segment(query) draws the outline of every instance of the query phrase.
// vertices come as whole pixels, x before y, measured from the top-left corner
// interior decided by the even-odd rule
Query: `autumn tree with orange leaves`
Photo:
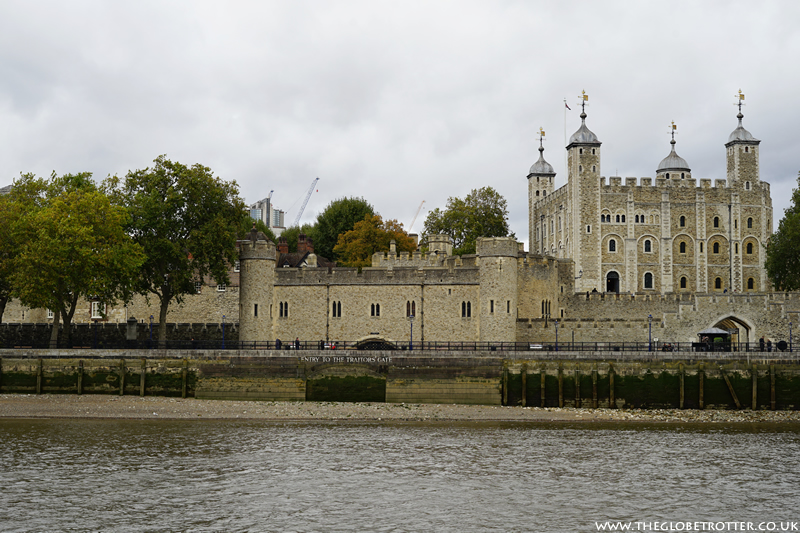
[[[402,224],[395,220],[383,221],[381,216],[367,214],[362,221],[357,222],[352,230],[340,235],[334,250],[341,265],[351,267],[366,267],[371,266],[371,256],[377,252],[388,252],[390,248],[390,241],[395,240],[397,252],[412,252],[416,250],[416,243],[405,231]]]

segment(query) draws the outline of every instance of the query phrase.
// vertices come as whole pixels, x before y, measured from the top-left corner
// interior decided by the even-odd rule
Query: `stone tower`
[[[759,182],[759,145],[761,141],[753,137],[742,125],[743,114],[740,112],[744,95],[739,91],[739,101],[738,126],[730,135],[728,141],[725,145],[727,152],[726,158],[727,166],[727,177],[729,186],[734,186],[740,184],[748,191],[751,187],[745,186],[748,181],[751,186]]]
[[[579,292],[596,290],[605,291],[604,275],[601,271],[600,190],[600,142],[595,134],[588,129],[585,123],[586,115],[584,107],[587,98],[584,94],[581,117],[581,126],[570,138],[567,146],[569,203],[571,207],[571,233],[568,248],[568,254],[575,259],[575,274],[581,273],[576,282],[575,290]]]
[[[544,149],[542,143],[544,135],[544,131],[540,129],[540,145],[539,149],[540,155],[538,161],[531,166],[528,176],[529,212],[529,246],[532,253],[541,253],[546,249],[544,240],[546,239],[547,233],[544,228],[543,222],[537,226],[536,215],[536,210],[532,208],[534,204],[545,199],[547,196],[552,194],[554,189],[554,179],[556,174],[552,166],[544,159],[543,155]]]
[[[482,342],[516,338],[516,326],[518,295],[517,259],[519,247],[515,239],[510,237],[500,237],[496,238],[478,238],[476,244],[479,266],[480,292],[479,296],[480,316],[479,337]]]
[[[249,239],[238,241],[240,268],[239,321],[239,337],[241,342],[267,341],[273,339],[271,312],[275,279],[276,252],[274,243],[268,240],[265,235],[253,228],[249,235]]]

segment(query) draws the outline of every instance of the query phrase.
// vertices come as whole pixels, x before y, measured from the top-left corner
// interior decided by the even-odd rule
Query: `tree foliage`
[[[330,257],[319,253],[317,249],[316,243],[313,239],[315,228],[312,224],[303,224],[303,227],[293,226],[286,229],[281,233],[280,237],[286,239],[288,246],[289,252],[293,253],[297,252],[299,234],[303,234],[312,238],[315,254],[321,255],[326,258]]]
[[[375,215],[374,208],[364,198],[349,198],[345,197],[333,201],[318,215],[313,229],[306,234],[313,239],[315,253],[330,260],[336,259],[334,248],[337,244],[340,235],[353,229],[356,223],[363,220],[366,215]]]
[[[12,267],[14,258],[19,250],[14,237],[14,228],[16,224],[17,217],[11,195],[0,195],[0,322],[2,322],[2,318],[7,304],[11,297],[12,287],[11,283]]]
[[[180,303],[185,295],[195,294],[195,283],[209,276],[219,283],[228,283],[228,269],[235,261],[237,256],[235,242],[242,228],[243,201],[238,197],[238,185],[234,182],[227,182],[215,177],[210,169],[198,164],[189,167],[161,156],[154,161],[153,167],[129,172],[122,183],[115,179],[112,184],[115,192],[129,209],[131,217],[128,229],[134,240],[143,248],[146,258],[139,273],[138,292],[147,295],[155,295],[160,303],[159,326],[159,342],[165,341],[167,310],[172,301]]]
[[[113,304],[120,300],[127,301],[132,296],[134,280],[145,257],[140,247],[124,232],[129,218],[124,207],[113,204],[109,197],[92,181],[90,172],[59,177],[54,174],[48,182],[29,174],[22,176],[10,193],[11,209],[14,222],[11,229],[17,252],[12,259],[11,283],[14,295],[26,306],[51,309],[64,325],[65,340],[69,342],[70,326],[80,298],[98,300],[105,304]],[[58,328],[54,327],[51,341],[57,340]]]
[[[800,290],[800,175],[798,175],[798,188],[793,190],[791,206],[785,210],[784,218],[780,221],[777,230],[770,238],[766,248],[766,257],[765,266],[767,274],[776,289],[780,291],[793,291]]]
[[[491,187],[484,187],[480,189],[474,189],[463,199],[452,197],[448,198],[447,205],[443,211],[437,208],[430,212],[424,223],[423,240],[431,235],[444,234],[449,235],[453,241],[453,251],[454,255],[474,254],[476,250],[476,241],[478,237],[496,237],[515,236],[510,231],[508,224],[508,213],[506,200]]]
[[[413,252],[416,248],[415,242],[403,229],[403,225],[395,220],[383,221],[380,215],[371,215],[367,214],[362,221],[356,223],[353,229],[340,235],[334,251],[341,262],[343,266],[356,267],[371,266],[371,256],[377,252],[386,252],[390,250],[390,241],[395,240],[397,252]]]

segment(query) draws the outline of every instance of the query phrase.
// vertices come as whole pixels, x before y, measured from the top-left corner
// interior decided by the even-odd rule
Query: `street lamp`
[[[410,327],[410,335],[409,350],[413,350],[413,327],[414,315],[410,315],[409,317]]]
[[[554,321],[555,329],[555,351],[558,351],[558,320],[556,320]]]
[[[652,331],[651,327],[652,321],[652,314],[648,315],[648,334],[649,340],[648,342],[649,346],[648,351],[652,351]]]
[[[225,315],[222,315],[222,348],[224,351],[225,347]]]

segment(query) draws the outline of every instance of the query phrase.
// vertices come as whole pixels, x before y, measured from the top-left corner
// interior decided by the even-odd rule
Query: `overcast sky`
[[[565,183],[564,142],[580,125],[578,98],[583,89],[589,96],[587,125],[602,141],[602,176],[653,177],[658,164],[669,152],[669,122],[677,123],[677,153],[687,160],[695,178],[725,178],[725,142],[736,125],[735,93],[745,93],[744,125],[761,143],[761,178],[771,183],[776,227],[798,179],[800,145],[800,2],[484,1],[154,1],[0,1],[0,186],[10,184],[21,172],[60,173],[91,171],[97,179],[149,166],[160,153],[185,164],[202,163],[224,179],[236,181],[246,202],[258,201],[274,189],[273,204],[287,212],[287,224],[292,222],[313,179],[320,178],[301,220],[310,223],[334,198],[363,195],[385,219],[397,219],[408,228],[421,201],[427,202],[411,231],[420,231],[429,208],[444,207],[449,196],[461,196],[489,184],[508,199],[511,229],[527,243],[526,174],[538,157],[537,129],[546,130],[545,157],[556,169],[557,187]]]

